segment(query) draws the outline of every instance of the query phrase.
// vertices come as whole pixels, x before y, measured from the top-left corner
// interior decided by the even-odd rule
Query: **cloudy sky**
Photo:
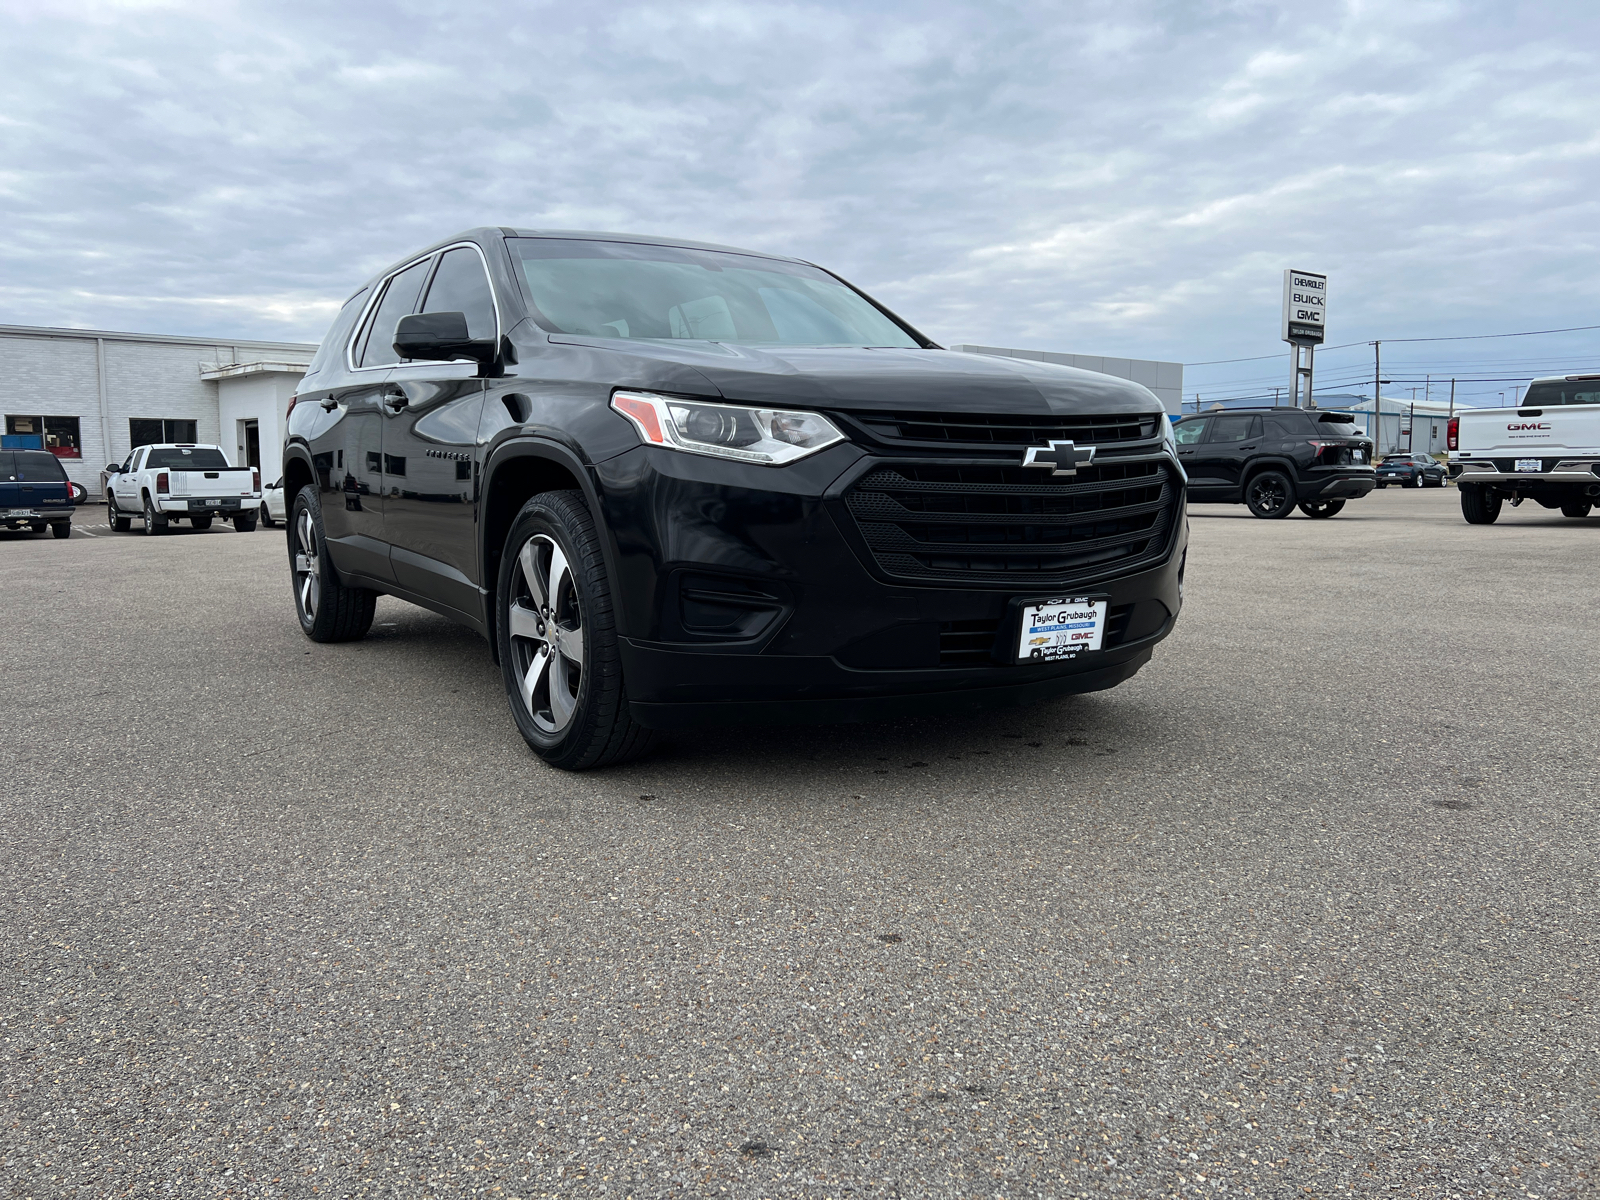
[[[803,256],[840,271],[939,340],[1180,360],[1267,359],[1189,367],[1185,388],[1235,395],[1286,376],[1277,324],[1284,266],[1330,274],[1330,344],[1599,325],[1600,6],[1570,2],[1120,0],[1110,3],[538,3],[186,0],[0,0],[0,322],[313,341],[362,278],[416,247],[473,224],[605,229],[677,235]],[[1489,398],[1505,378],[1600,364],[1600,330],[1552,337],[1393,345],[1395,390],[1428,372],[1474,374]],[[1370,379],[1371,349],[1360,344],[1319,357],[1321,382]]]

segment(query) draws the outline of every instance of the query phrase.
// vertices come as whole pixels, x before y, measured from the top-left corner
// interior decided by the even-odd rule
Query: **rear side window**
[[[370,291],[369,287],[363,287],[344,304],[307,368],[306,376],[313,376],[322,370],[333,347],[343,345]]]
[[[426,259],[400,272],[391,279],[368,326],[358,365],[368,367],[394,364],[400,361],[392,346],[396,324],[401,317],[414,312],[431,260]]]
[[[426,301],[420,312],[462,312],[466,318],[469,336],[476,340],[493,339],[497,334],[494,304],[489,282],[478,252],[470,247],[458,247],[444,253],[429,289]]]
[[[1259,434],[1261,424],[1259,416],[1241,414],[1220,416],[1212,419],[1211,425],[1206,441],[1213,443],[1239,443]]]
[[[9,451],[0,451],[0,481],[10,482],[15,480],[16,466],[13,453]]]
[[[199,447],[183,448],[153,448],[145,465],[146,469],[215,470],[229,470],[230,465],[221,451],[213,447]]]
[[[15,474],[18,481],[31,483],[64,482],[67,477],[56,457],[52,454],[44,451],[17,451],[15,454],[16,466]]]
[[[1600,378],[1556,382],[1532,384],[1521,402],[1521,406],[1552,406],[1586,404],[1600,404]]]

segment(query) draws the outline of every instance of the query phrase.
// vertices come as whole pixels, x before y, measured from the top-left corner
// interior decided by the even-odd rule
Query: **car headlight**
[[[822,415],[810,412],[767,409],[689,400],[643,392],[619,391],[612,396],[611,407],[633,424],[645,442],[674,449],[762,465],[786,465],[844,440],[844,435]]]

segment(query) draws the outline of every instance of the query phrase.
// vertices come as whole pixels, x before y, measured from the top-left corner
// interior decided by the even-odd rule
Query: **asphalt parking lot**
[[[1213,1196],[1592,1196],[1600,1193],[1600,1048],[1596,1018],[1600,516],[1578,523],[1527,504],[1488,528],[1463,523],[1454,491],[1386,491],[1328,520],[1257,521],[1233,505],[1194,508],[1187,612],[1148,668],[1119,690],[980,719],[680,735],[651,761],[580,777],[543,768],[517,737],[484,643],[423,611],[385,599],[366,642],[313,646],[293,621],[281,531],[110,535],[87,508],[72,540],[0,534],[0,581],[6,601],[0,948],[0,1194],[15,1196]]]

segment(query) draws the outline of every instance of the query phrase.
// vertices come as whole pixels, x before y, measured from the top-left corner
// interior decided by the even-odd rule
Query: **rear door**
[[[319,462],[325,456],[332,464],[322,499],[323,519],[330,552],[341,569],[381,582],[394,580],[385,525],[386,495],[383,461],[383,394],[398,359],[392,347],[394,328],[400,317],[413,312],[434,259],[430,255],[399,270],[380,285],[376,299],[348,348],[347,375],[323,402],[335,418],[319,432],[312,449]]]
[[[479,607],[476,523],[477,433],[486,385],[475,362],[416,362],[397,365],[387,381],[383,401],[383,457],[386,488],[384,522],[396,583],[467,614],[477,615]],[[463,312],[472,339],[499,339],[499,320],[483,254],[474,243],[444,249],[418,312]]]
[[[42,450],[14,452],[16,480],[21,490],[21,506],[32,508],[41,513],[70,514],[70,488],[64,470],[54,455]]]

